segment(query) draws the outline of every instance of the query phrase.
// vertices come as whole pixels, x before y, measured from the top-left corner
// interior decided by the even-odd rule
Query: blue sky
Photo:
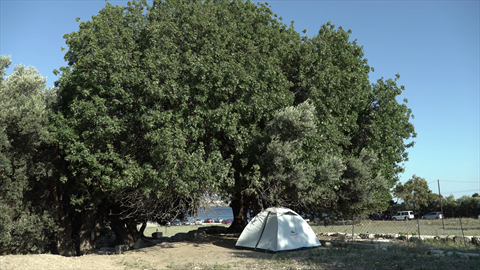
[[[480,192],[480,54],[480,18],[480,1],[268,1],[273,11],[283,18],[283,22],[289,25],[293,19],[296,31],[307,29],[307,35],[316,35],[322,24],[331,21],[334,25],[353,30],[351,38],[364,46],[365,57],[369,59],[369,64],[376,69],[370,76],[372,83],[381,77],[393,78],[397,72],[401,75],[400,84],[406,88],[400,100],[407,98],[416,118],[412,120],[418,134],[415,147],[409,150],[410,160],[405,164],[406,172],[400,177],[403,183],[415,174],[426,179],[432,191],[438,193],[437,180],[440,180],[442,194],[458,197]],[[78,23],[74,19],[79,16],[82,21],[88,20],[106,5],[104,0],[49,1],[33,0],[0,0],[0,55],[12,55],[13,64],[22,64],[35,66],[43,76],[48,77],[47,85],[51,87],[57,78],[51,71],[67,64],[63,60],[64,52],[59,49],[66,44],[63,35],[78,30]],[[127,1],[110,1],[113,5],[126,5]]]

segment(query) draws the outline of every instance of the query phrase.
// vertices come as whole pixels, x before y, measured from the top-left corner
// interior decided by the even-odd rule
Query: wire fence
[[[405,240],[412,239],[440,239],[456,241],[461,241],[472,243],[477,246],[480,245],[480,219],[476,218],[460,218],[430,219],[422,219],[418,218],[409,220],[396,221],[390,220],[376,220],[356,218],[350,219],[339,219],[335,220],[329,219],[313,223],[312,229],[318,234],[328,235],[337,234],[344,236],[351,240],[360,239],[371,239],[380,238],[401,239]]]

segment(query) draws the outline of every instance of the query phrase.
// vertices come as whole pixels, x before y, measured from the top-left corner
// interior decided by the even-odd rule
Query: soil
[[[255,251],[238,249],[235,248],[237,237],[214,235],[209,235],[206,239],[200,240],[181,242],[172,242],[157,244],[156,246],[135,250],[131,250],[119,255],[105,255],[91,254],[78,257],[64,257],[57,255],[48,254],[30,255],[12,255],[0,256],[0,270],[12,270],[17,269],[28,270],[32,269],[39,270],[94,269],[110,269],[108,270],[140,269],[144,270],[149,269],[196,269],[211,268],[217,265],[229,265],[230,269],[236,269],[245,268],[245,265],[253,265],[261,258],[268,259],[276,255],[267,253]]]

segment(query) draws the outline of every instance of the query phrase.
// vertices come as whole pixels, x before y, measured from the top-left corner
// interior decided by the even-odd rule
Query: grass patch
[[[418,235],[418,229],[420,226],[420,235],[451,235],[480,236],[480,219],[466,218],[462,218],[462,227],[460,224],[460,220],[458,218],[444,219],[442,224],[442,219],[436,220],[422,220],[418,220],[400,221],[389,221],[377,220],[373,221],[368,219],[357,221],[354,227],[354,233],[357,234],[363,233],[378,234],[397,234],[401,233],[408,236]],[[326,223],[309,224],[316,233],[337,232],[352,234],[352,220],[337,220]]]
[[[463,249],[467,248],[468,249],[473,249],[477,247],[470,242],[466,241],[466,246],[465,243],[463,241],[460,243],[456,243],[453,241],[444,241],[437,239],[426,239],[422,242],[424,242],[424,244],[428,244],[434,246],[442,247],[459,248]]]

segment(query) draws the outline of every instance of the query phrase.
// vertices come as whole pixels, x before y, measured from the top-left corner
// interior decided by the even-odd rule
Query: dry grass
[[[363,233],[378,234],[399,234],[418,235],[418,231],[420,228],[420,235],[451,235],[480,236],[480,219],[462,218],[461,223],[459,218],[454,218],[450,219],[444,219],[442,225],[442,220],[423,220],[397,221],[365,220],[357,221],[354,227],[354,233],[357,234]],[[352,234],[352,221],[350,220],[345,221],[339,220],[329,224],[325,223],[310,224],[315,233],[338,232]]]

